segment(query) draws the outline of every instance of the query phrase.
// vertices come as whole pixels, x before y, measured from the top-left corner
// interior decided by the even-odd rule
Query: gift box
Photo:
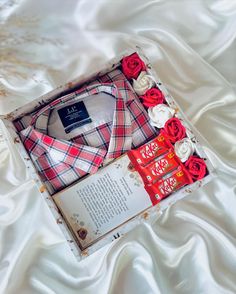
[[[109,243],[116,240],[144,221],[151,223],[169,206],[210,181],[214,175],[214,168],[201,147],[201,135],[196,136],[194,129],[181,110],[179,106],[164,86],[141,49],[134,51],[127,51],[110,61],[103,69],[89,75],[80,77],[46,94],[2,117],[1,118],[20,154],[32,178],[62,231],[72,252],[79,261]]]

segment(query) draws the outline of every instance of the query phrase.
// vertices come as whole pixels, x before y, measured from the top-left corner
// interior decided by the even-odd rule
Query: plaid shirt
[[[118,69],[113,71],[101,77],[97,80],[72,93],[59,98],[53,101],[35,113],[30,117],[17,121],[15,124],[19,132],[24,145],[28,152],[48,190],[52,194],[66,187],[70,184],[87,174],[95,173],[105,160],[110,160],[118,157],[132,148],[136,148],[156,136],[156,130],[150,125],[148,115],[123,74]],[[113,120],[81,134],[78,136],[68,141],[51,137],[48,133],[47,127],[52,110],[64,104],[84,100],[89,96],[94,95],[100,93],[105,93],[111,95],[115,100],[115,108]]]

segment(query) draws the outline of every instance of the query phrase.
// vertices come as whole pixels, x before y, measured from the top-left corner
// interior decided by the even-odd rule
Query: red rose
[[[164,132],[167,136],[171,143],[174,143],[182,139],[186,136],[186,130],[184,126],[182,125],[181,121],[177,118],[169,118],[171,119],[167,120],[164,126]]]
[[[186,161],[185,166],[188,171],[190,175],[194,181],[202,179],[206,174],[207,170],[207,168],[205,163],[203,159],[196,156],[192,156]]]
[[[145,64],[140,58],[137,53],[134,53],[133,55],[127,56],[123,58],[121,63],[122,67],[122,70],[124,74],[128,79],[132,79],[132,78],[136,79],[141,71],[145,71],[146,67]]]
[[[148,90],[147,90],[145,94],[142,96],[141,96],[143,103],[143,105],[147,107],[147,108],[156,106],[158,104],[163,104],[165,100],[163,93],[157,88],[152,88]]]

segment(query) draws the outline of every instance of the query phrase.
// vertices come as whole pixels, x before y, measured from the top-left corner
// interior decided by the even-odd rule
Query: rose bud
[[[175,110],[171,108],[164,104],[160,104],[148,109],[148,114],[151,120],[150,123],[154,126],[158,128],[163,128],[166,122],[171,118],[172,118],[175,112]]]
[[[184,162],[187,161],[190,156],[193,155],[194,151],[194,145],[190,139],[189,138],[185,138],[181,140],[176,142],[174,148],[175,153],[179,158],[182,161],[180,162]]]
[[[148,73],[144,71],[142,71],[139,75],[137,79],[138,80],[133,79],[133,88],[135,92],[139,95],[143,95],[147,90],[153,87],[155,83],[154,78],[150,75],[146,74]]]
[[[132,78],[136,79],[140,73],[141,71],[145,71],[146,70],[146,66],[145,64],[140,58],[137,53],[134,53],[134,54],[124,57],[121,62],[122,70],[127,79],[132,79]]]
[[[182,125],[181,121],[177,118],[170,118],[165,124],[163,130],[167,137],[170,141],[172,143],[174,143],[186,137],[186,130],[184,126]]]
[[[143,99],[142,100],[143,105],[148,108],[151,107],[153,107],[157,105],[162,104],[166,101],[165,100],[163,93],[157,88],[152,88],[148,90],[147,90],[145,94],[139,98]]]
[[[206,175],[207,171],[207,167],[205,161],[197,156],[192,156],[186,161],[185,166],[193,180],[196,181],[202,179]]]

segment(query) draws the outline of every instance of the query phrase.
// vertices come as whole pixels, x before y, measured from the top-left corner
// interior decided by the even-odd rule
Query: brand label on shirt
[[[88,123],[91,123],[92,121],[90,117],[83,101],[81,101],[74,104],[66,106],[58,110],[58,114],[65,129],[65,133],[69,133],[76,128],[77,128]]]

